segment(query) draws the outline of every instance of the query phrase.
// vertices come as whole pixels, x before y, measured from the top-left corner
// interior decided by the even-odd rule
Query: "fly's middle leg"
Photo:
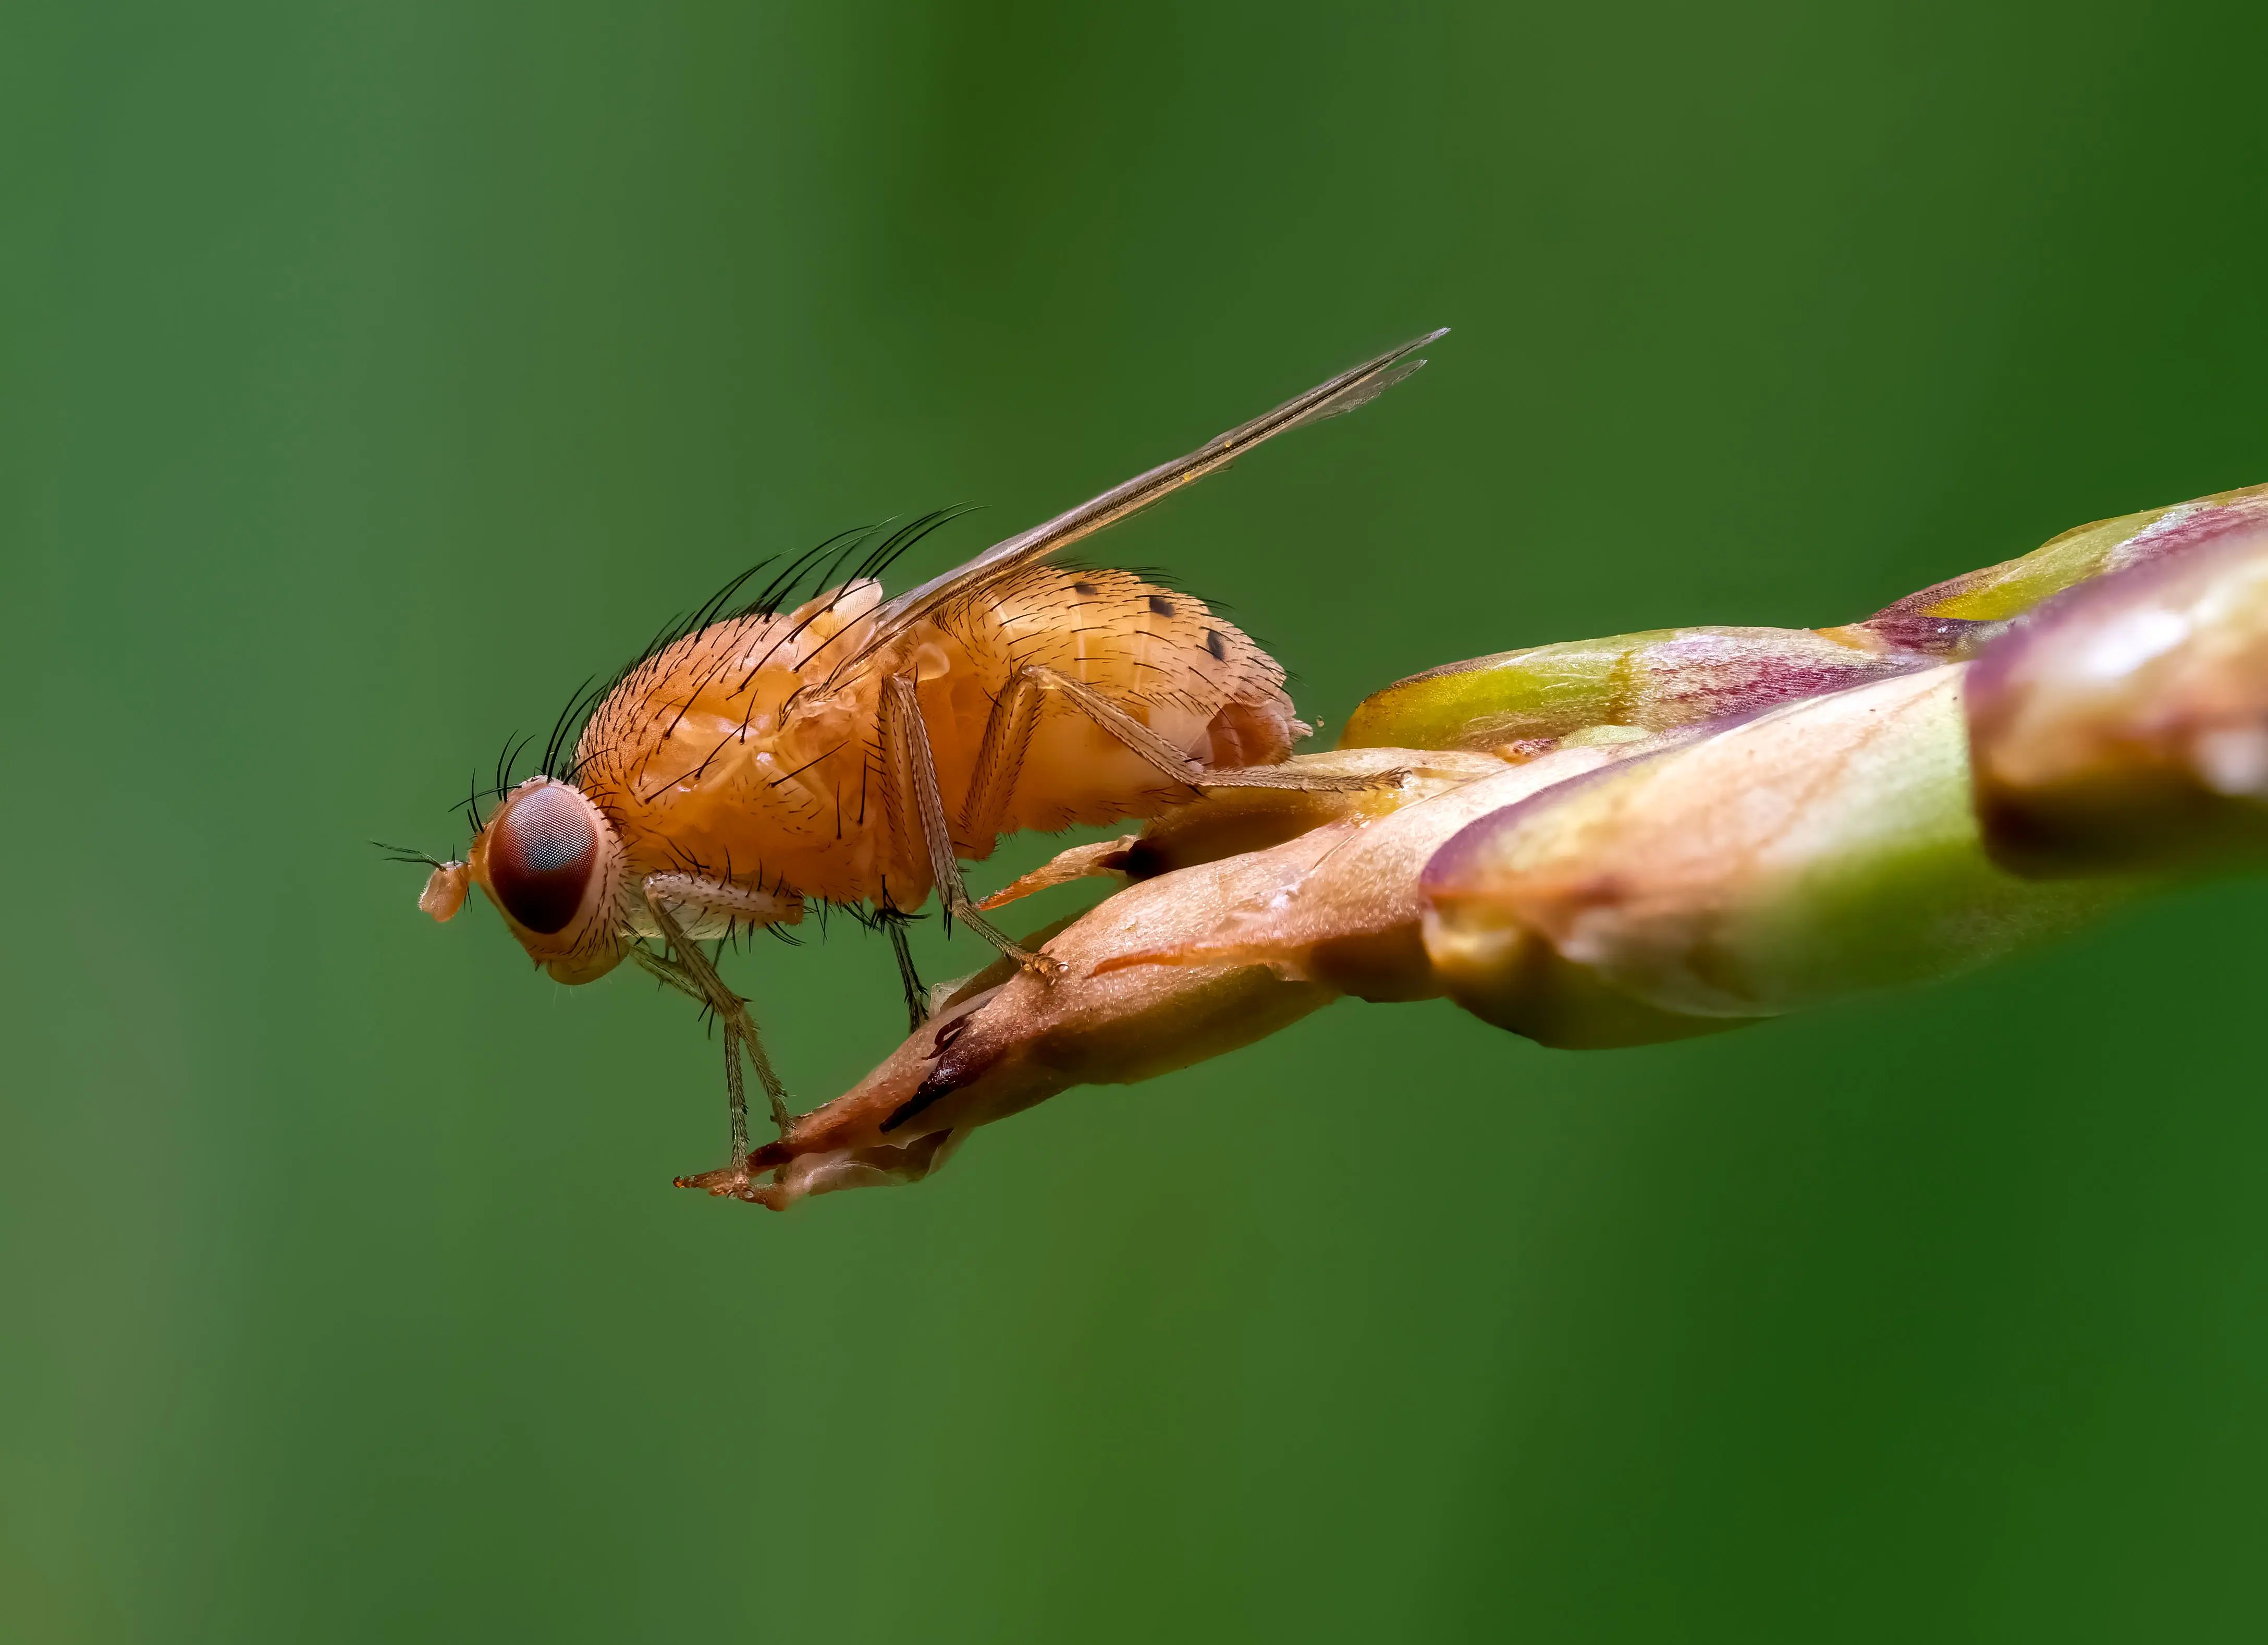
[[[1038,671],[1029,667],[1017,670],[994,703],[980,745],[961,821],[961,837],[979,850],[999,835],[1034,737],[1043,704],[1042,685]]]
[[[956,918],[1018,966],[1038,976],[1052,977],[1060,968],[1055,961],[1021,948],[983,917],[969,896],[959,867],[929,739],[913,681],[895,676],[885,682],[882,718],[888,781],[887,799],[893,822],[907,843],[925,851],[947,931]]]

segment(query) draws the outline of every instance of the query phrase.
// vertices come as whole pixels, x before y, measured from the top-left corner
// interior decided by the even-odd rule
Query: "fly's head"
[[[620,963],[629,938],[618,912],[624,856],[618,833],[603,812],[574,785],[538,776],[514,788],[473,842],[467,862],[437,865],[419,900],[419,907],[439,921],[453,917],[474,882],[485,892],[521,947],[557,981],[572,985],[594,980]]]

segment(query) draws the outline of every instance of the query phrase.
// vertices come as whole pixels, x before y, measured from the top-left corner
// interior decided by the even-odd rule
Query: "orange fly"
[[[823,545],[789,570],[798,579],[821,563],[820,594],[784,611],[775,596],[729,609],[746,577],[669,633],[601,691],[563,765],[558,734],[545,763],[558,769],[505,789],[462,860],[435,864],[418,905],[438,921],[452,918],[477,882],[524,949],[559,982],[588,983],[628,958],[713,1010],[723,1029],[733,1171],[748,1154],[740,1054],[753,1062],[783,1132],[792,1116],[752,1017],[698,943],[760,927],[799,924],[810,899],[858,909],[891,933],[917,1026],[925,1006],[905,947],[902,922],[937,891],[948,931],[956,918],[1018,964],[1045,976],[1055,963],[995,930],[971,904],[958,863],[988,857],[1001,833],[1148,816],[1210,788],[1340,786],[1373,779],[1304,778],[1278,768],[1308,727],[1294,717],[1282,668],[1244,634],[1194,599],[1124,572],[1051,567],[1047,557],[1209,474],[1287,429],[1356,409],[1419,368],[1436,331],[1379,357],[894,599],[884,599],[878,572],[942,516],[915,521],[830,589],[858,542]]]

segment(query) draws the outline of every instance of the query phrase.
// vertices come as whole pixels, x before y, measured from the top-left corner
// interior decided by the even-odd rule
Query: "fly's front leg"
[[[1021,673],[1044,687],[1060,693],[1101,729],[1166,776],[1201,792],[1217,788],[1274,788],[1320,793],[1351,792],[1395,786],[1409,773],[1400,771],[1363,775],[1326,775],[1274,766],[1209,770],[1090,686],[1043,665],[1027,665]]]
[[[667,948],[659,955],[640,946],[630,952],[649,972],[716,1012],[719,1022],[725,1065],[731,1162],[725,1169],[678,1180],[681,1185],[703,1186],[714,1193],[746,1198],[754,1189],[747,1171],[748,1129],[741,1061],[743,1052],[755,1066],[768,1099],[772,1119],[780,1134],[785,1134],[792,1122],[785,1089],[769,1058],[745,1000],[725,985],[709,957],[687,934],[667,904],[696,900],[688,875],[659,874],[650,877],[643,889],[648,913]],[[736,887],[716,887],[718,896],[737,903]]]
[[[728,1103],[729,1157],[735,1166],[742,1164],[748,1158],[749,1146],[747,1114],[741,1059],[741,1037],[737,1028],[728,1022],[722,1030]]]
[[[706,955],[685,934],[681,926],[649,886],[647,892],[648,909],[674,956],[645,957],[646,967],[716,1011],[720,1022],[746,1051],[765,1088],[774,1124],[784,1132],[792,1123],[785,1089],[763,1048],[758,1028],[747,1011],[746,1000],[728,988]]]
[[[749,1147],[739,1027],[732,1018],[720,1015],[727,1095],[731,1158],[737,1163],[746,1161]],[[713,1008],[709,993],[689,970],[676,961],[637,945],[629,951],[635,961],[658,979],[706,1007]]]
[[[1047,957],[1024,949],[992,926],[977,911],[962,879],[948,825],[931,746],[913,681],[895,676],[886,681],[883,696],[884,746],[888,766],[887,793],[891,817],[902,839],[925,851],[948,932],[955,917],[1022,969],[1041,976],[1052,976],[1060,968]]]

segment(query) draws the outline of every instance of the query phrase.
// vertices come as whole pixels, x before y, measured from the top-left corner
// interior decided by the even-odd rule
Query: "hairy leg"
[[[971,785],[964,803],[961,837],[978,851],[997,837],[1012,800],[1043,705],[1043,691],[1035,670],[1028,668],[1017,670],[996,701],[978,750]]]
[[[688,901],[678,876],[671,876],[670,896],[665,901],[651,881],[644,889],[647,911],[667,947],[662,955],[635,946],[631,955],[648,971],[715,1011],[722,1028],[726,1057],[728,1100],[735,1162],[746,1159],[747,1120],[739,1058],[744,1050],[765,1090],[775,1125],[784,1133],[792,1122],[785,1089],[772,1066],[745,1000],[725,984],[706,954],[688,937],[668,905]]]
[[[1048,689],[1059,693],[1097,726],[1161,772],[1199,791],[1218,788],[1278,788],[1313,792],[1348,792],[1395,786],[1408,773],[1400,771],[1359,776],[1326,775],[1270,766],[1223,770],[1207,769],[1091,687],[1042,665],[1028,665],[1023,672]]]
[[[909,1033],[919,1029],[929,1019],[929,993],[919,975],[911,955],[904,919],[885,915],[883,921],[895,957],[906,1000]]]
[[[885,681],[883,722],[894,816],[909,843],[926,852],[947,930],[956,917],[1006,957],[1035,974],[1053,974],[1053,963],[1019,946],[984,918],[968,893],[951,838],[931,746],[913,681],[901,676]]]

